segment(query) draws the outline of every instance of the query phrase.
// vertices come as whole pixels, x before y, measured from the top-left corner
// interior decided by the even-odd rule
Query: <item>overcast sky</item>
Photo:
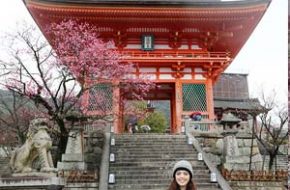
[[[277,92],[280,101],[287,104],[288,100],[288,43],[287,39],[288,33],[288,0],[272,0],[272,2],[266,13],[257,27],[234,61],[226,71],[227,72],[248,74],[248,78],[250,94],[252,97],[256,97],[259,93],[259,91],[264,90],[269,94],[273,91]],[[23,4],[21,0],[7,0],[9,1],[0,0],[0,33],[15,29],[18,23],[24,20],[28,22],[33,22],[33,21]]]
[[[280,101],[283,101],[286,105],[288,101],[288,27],[288,0],[273,0],[264,16],[249,39],[230,66],[225,72],[244,73],[249,74],[248,79],[250,92],[252,96],[257,96],[260,90],[265,90],[269,95],[274,90],[276,91]]]

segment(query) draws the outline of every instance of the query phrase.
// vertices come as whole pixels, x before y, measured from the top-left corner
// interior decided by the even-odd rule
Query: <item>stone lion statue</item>
[[[10,166],[13,173],[29,173],[34,171],[47,172],[54,172],[57,170],[53,166],[53,164],[50,149],[52,145],[52,141],[47,131],[48,129],[48,123],[47,119],[43,118],[39,118],[31,121],[29,127],[26,141],[21,147],[15,150],[12,154],[10,162]],[[35,160],[38,159],[39,163],[39,168],[32,168]]]

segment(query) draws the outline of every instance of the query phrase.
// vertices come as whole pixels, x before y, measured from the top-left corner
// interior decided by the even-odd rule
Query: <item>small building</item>
[[[254,98],[254,99],[249,97],[249,94],[247,78],[247,74],[222,73],[219,77],[217,81],[214,86],[213,94],[214,98],[214,108],[217,121],[220,120],[224,112],[230,112],[234,114],[244,121],[248,120],[248,114],[254,110],[261,108],[261,106],[258,99]]]

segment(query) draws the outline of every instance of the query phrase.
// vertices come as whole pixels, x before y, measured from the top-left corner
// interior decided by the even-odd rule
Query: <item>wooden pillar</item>
[[[175,130],[174,130],[176,126],[176,103],[175,98],[176,100],[175,95],[175,86],[174,89],[172,92],[172,94],[170,102],[171,116],[171,120],[170,133],[174,133]]]
[[[215,118],[214,111],[214,107],[213,92],[213,83],[212,79],[208,78],[207,81],[206,88],[206,92],[207,108],[209,116],[209,119],[213,119]]]
[[[81,104],[85,109],[86,113],[88,113],[89,107],[89,97],[90,99],[89,94],[89,90],[88,90],[86,91],[85,91],[83,96],[81,98]]]
[[[182,84],[180,80],[178,78],[175,83],[175,113],[176,123],[174,127],[172,132],[175,133],[179,133],[181,132],[182,120],[182,108],[183,110],[182,101]]]
[[[122,112],[120,104],[120,89],[116,87],[113,87],[113,118],[113,122],[114,132],[117,133],[117,134],[122,132]]]

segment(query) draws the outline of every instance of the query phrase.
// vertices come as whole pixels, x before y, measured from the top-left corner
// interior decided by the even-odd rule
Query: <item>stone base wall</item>
[[[244,138],[238,138],[237,140],[238,144],[238,148],[239,154],[238,158],[232,163],[232,167],[228,167],[236,170],[248,170],[249,168],[251,151],[251,147],[252,139]],[[251,162],[252,162],[251,166],[252,170],[262,170],[262,157],[259,150],[256,139],[253,140],[252,158]]]
[[[0,190],[16,190],[14,189],[21,190],[61,190],[64,186],[66,181],[62,178],[56,177],[45,178],[47,177],[37,177],[31,176],[33,177],[27,176],[22,176],[24,177],[20,177],[2,178],[0,181]]]
[[[237,150],[234,152],[238,152],[238,156],[228,159],[227,163],[224,165],[227,169],[232,170],[230,169],[237,170],[249,170],[250,157],[251,151],[251,144],[252,142],[251,135],[246,133],[238,133],[236,139],[237,137]],[[203,149],[209,156],[208,156],[215,165],[221,164],[222,155],[224,150],[223,151],[224,145],[223,136],[217,133],[211,133],[205,134],[195,134],[195,137],[199,142]],[[251,163],[252,161],[251,168],[254,170],[262,170],[262,165],[263,161],[258,146],[256,139],[254,139],[253,143],[252,158]]]
[[[67,183],[65,187],[65,188],[62,189],[64,190],[95,190],[99,189],[98,184],[99,183]]]
[[[266,182],[248,181],[233,181],[229,182],[233,190],[285,190],[285,187],[283,182]]]

